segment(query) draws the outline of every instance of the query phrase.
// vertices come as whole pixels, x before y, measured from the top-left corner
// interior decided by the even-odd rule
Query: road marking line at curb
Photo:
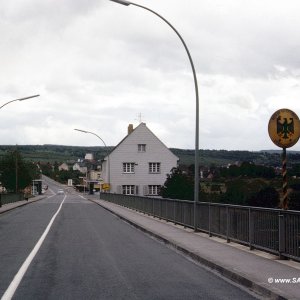
[[[66,198],[66,195],[63,200],[55,214],[53,216],[49,223],[44,232],[31,252],[24,262],[12,281],[2,297],[1,300],[10,300],[13,296],[21,281],[32,261],[39,250],[45,239],[56,217],[60,211],[64,202]]]

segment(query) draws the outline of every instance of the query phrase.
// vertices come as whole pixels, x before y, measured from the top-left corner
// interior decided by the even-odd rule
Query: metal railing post
[[[209,227],[208,225],[209,233],[209,237],[212,237],[211,230],[211,206],[209,202],[208,206],[209,210],[208,215],[209,225],[208,223]]]
[[[176,219],[176,201],[174,201],[173,211],[173,215],[174,223],[177,224]]]
[[[226,237],[227,243],[230,243],[229,234],[229,208],[230,207],[226,206]]]
[[[253,245],[254,241],[254,224],[251,211],[251,209],[250,207],[248,211],[249,225],[249,246],[250,250],[253,250],[254,249]]]
[[[159,211],[160,209],[159,215],[159,219],[163,218],[162,217],[162,199],[160,199],[159,202]]]
[[[281,259],[285,259],[285,256],[284,258],[283,254],[285,251],[285,217],[284,215],[281,211],[278,216],[279,220],[278,224],[279,230],[279,258]]]

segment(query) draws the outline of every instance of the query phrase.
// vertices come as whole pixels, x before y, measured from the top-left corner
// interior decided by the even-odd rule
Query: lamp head
[[[21,98],[17,99],[18,101],[22,101],[33,98],[41,96],[39,94],[37,95],[35,95]]]
[[[110,1],[118,3],[123,5],[128,6],[132,3],[131,2],[123,0],[110,0]]]
[[[89,133],[87,131],[79,129],[74,129],[74,130],[85,133]]]

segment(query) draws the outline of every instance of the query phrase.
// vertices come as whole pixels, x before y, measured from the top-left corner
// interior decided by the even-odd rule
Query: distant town
[[[101,191],[129,195],[149,196],[188,200],[194,200],[194,150],[167,148],[143,122],[134,129],[132,125],[128,125],[128,134],[116,147],[82,147],[55,145],[32,145],[0,146],[0,173],[1,191],[28,191],[31,181],[43,174],[61,183],[74,187],[77,191],[93,193]],[[199,157],[200,161],[199,168],[199,201],[274,208],[280,208],[282,180],[282,172],[280,151],[255,151],[200,150]],[[289,209],[300,210],[300,153],[290,151],[288,155],[289,199]]]

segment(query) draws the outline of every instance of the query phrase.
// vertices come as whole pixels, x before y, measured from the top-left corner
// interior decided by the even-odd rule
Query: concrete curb
[[[0,209],[0,214],[3,214],[4,213],[20,207],[33,203],[46,198],[46,196],[44,196],[37,199],[35,199],[28,201],[24,200],[22,201],[27,201],[22,203],[15,202],[12,204],[16,204],[9,207],[5,207],[3,204],[2,207]],[[11,204],[13,203],[10,203],[7,205]]]
[[[268,299],[281,300],[285,300],[290,299],[289,297],[282,295],[278,292],[261,285],[246,277],[242,274],[240,274],[212,261],[202,257],[186,248],[178,245],[173,241],[162,236],[152,231],[145,227],[130,220],[111,209],[103,205],[96,200],[87,198],[90,201],[100,206],[141,231],[146,233],[169,246],[189,257],[193,260],[216,272],[222,276],[246,288],[251,290],[261,296]]]

